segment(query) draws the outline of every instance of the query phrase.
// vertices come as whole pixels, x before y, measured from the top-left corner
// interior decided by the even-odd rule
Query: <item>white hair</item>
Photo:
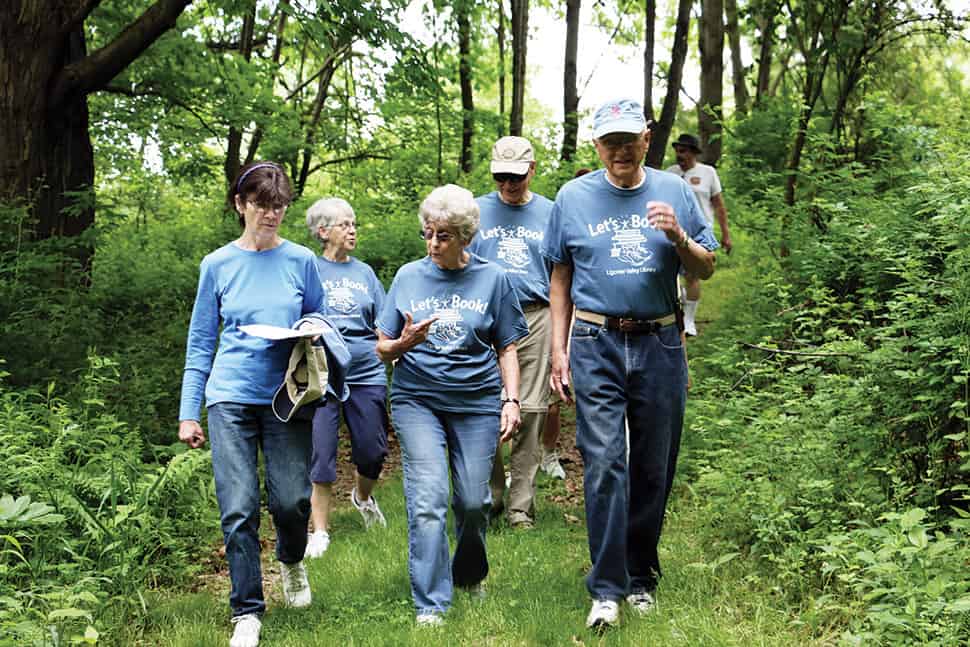
[[[478,231],[480,219],[480,210],[472,192],[455,184],[448,184],[433,189],[421,204],[419,211],[419,217],[422,227],[432,224],[439,226],[444,225],[454,229],[457,237],[462,243],[469,243]]]
[[[311,235],[322,242],[326,242],[319,236],[319,228],[329,229],[345,218],[356,219],[352,206],[344,199],[335,197],[320,198],[306,210],[306,224]]]

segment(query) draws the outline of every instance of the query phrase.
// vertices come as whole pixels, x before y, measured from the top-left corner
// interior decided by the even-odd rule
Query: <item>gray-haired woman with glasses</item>
[[[340,198],[325,198],[315,202],[306,212],[306,222],[310,233],[320,241],[323,248],[317,262],[326,296],[323,312],[340,330],[352,354],[346,382],[350,387],[350,398],[342,403],[332,399],[315,411],[313,422],[313,452],[310,475],[313,486],[311,517],[314,529],[309,537],[306,552],[308,558],[321,557],[330,545],[329,522],[333,483],[336,479],[336,459],[341,410],[351,437],[351,458],[356,467],[356,482],[351,494],[351,502],[363,517],[365,527],[386,526],[386,521],[372,493],[382,469],[387,450],[386,374],[384,366],[375,353],[377,338],[375,321],[383,305],[385,292],[371,267],[350,255],[358,245],[358,232],[356,218],[351,204]]]
[[[409,571],[418,624],[439,625],[451,603],[454,586],[479,596],[488,570],[485,535],[491,499],[488,481],[499,436],[507,441],[519,425],[519,381],[515,342],[527,334],[526,321],[505,270],[465,250],[478,229],[479,208],[470,192],[453,184],[434,189],[420,207],[420,221],[429,256],[401,267],[394,280],[378,323],[377,354],[385,361],[396,360],[391,395],[392,416],[401,446],[409,535]],[[457,542],[450,561],[446,525],[449,497],[449,471]]]

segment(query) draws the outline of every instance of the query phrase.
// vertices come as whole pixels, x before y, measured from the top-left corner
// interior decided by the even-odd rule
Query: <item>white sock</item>
[[[699,302],[699,300],[689,300],[685,299],[684,304],[684,311],[685,319],[691,322],[694,322]]]

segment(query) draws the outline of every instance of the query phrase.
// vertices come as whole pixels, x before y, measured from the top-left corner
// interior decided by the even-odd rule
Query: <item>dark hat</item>
[[[683,132],[671,145],[673,147],[681,146],[692,149],[695,153],[701,153],[700,143],[697,137]]]

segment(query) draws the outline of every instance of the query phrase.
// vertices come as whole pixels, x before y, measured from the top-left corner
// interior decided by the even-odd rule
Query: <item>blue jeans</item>
[[[408,564],[412,593],[418,615],[445,612],[451,605],[453,586],[470,587],[482,581],[488,573],[485,538],[491,499],[488,483],[499,434],[500,418],[498,414],[454,413],[431,409],[420,401],[392,397],[391,408],[395,429],[400,441],[408,522],[409,544]],[[456,543],[454,557],[449,566],[449,547],[447,533],[447,517],[449,486],[449,467],[451,472],[452,505],[455,521]]]
[[[656,334],[632,334],[606,329],[577,320],[573,328],[570,351],[570,364],[575,389],[577,412],[577,445],[584,462],[585,509],[592,566],[586,581],[592,598],[618,600],[637,588],[653,590],[661,573],[657,551],[666,503],[673,481],[685,409],[687,374],[684,351],[676,323],[665,327]],[[629,425],[629,458],[627,452],[625,422]]]
[[[260,524],[260,490],[257,458],[259,449],[263,452],[268,503],[277,533],[276,557],[279,561],[290,564],[302,561],[306,545],[311,491],[308,470],[311,448],[310,421],[279,422],[268,405],[248,405],[225,402],[208,407],[208,424],[212,453],[212,462],[231,583],[230,604],[233,616],[255,613],[260,615],[265,611],[260,560],[259,528]]]

